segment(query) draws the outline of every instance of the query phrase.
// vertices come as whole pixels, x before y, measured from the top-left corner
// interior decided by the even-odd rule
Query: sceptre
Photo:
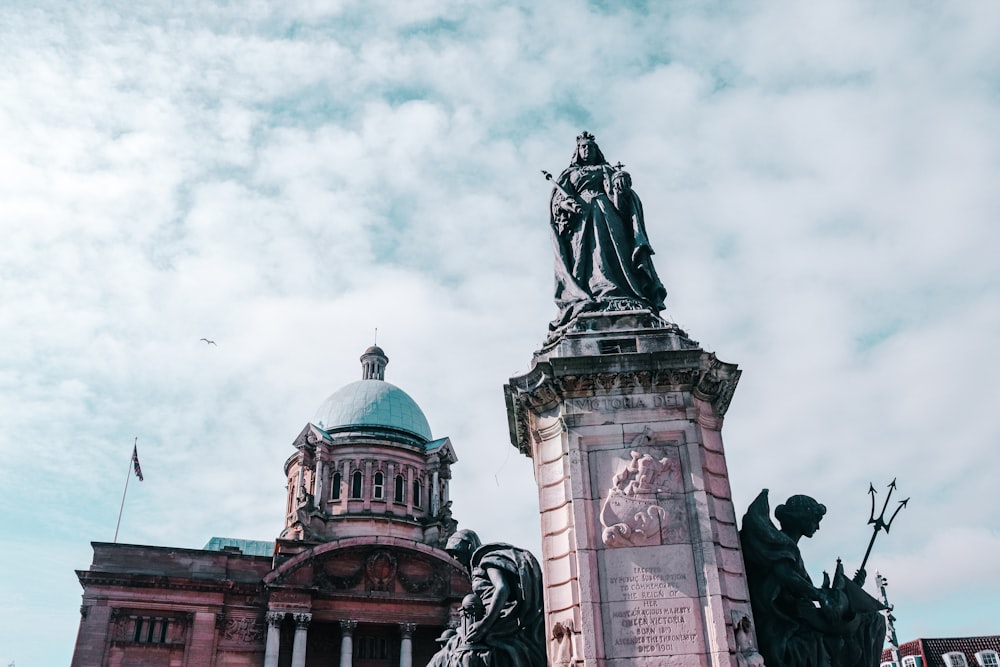
[[[582,208],[583,204],[576,195],[570,193],[555,180],[551,173],[545,170],[540,170],[546,180],[552,182],[554,188],[566,198],[574,202],[577,206]],[[561,234],[565,229],[567,221],[565,220],[557,220],[558,232]]]

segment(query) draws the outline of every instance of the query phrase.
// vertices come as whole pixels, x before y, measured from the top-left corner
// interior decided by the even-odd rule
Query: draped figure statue
[[[470,571],[473,592],[464,599],[462,605],[462,624],[435,655],[428,664],[435,667],[545,667],[547,663],[544,640],[542,580],[540,566],[530,552],[508,544],[498,543],[482,545],[475,531],[463,529],[450,536],[446,549]]]
[[[656,315],[663,309],[666,292],[655,271],[652,261],[653,250],[647,237],[641,200],[632,189],[631,177],[620,165],[613,167],[609,165],[591,133],[579,134],[570,165],[556,178],[546,175],[554,184],[550,205],[550,223],[555,253],[555,300],[559,310],[559,316],[550,323],[548,342],[556,341],[579,314],[588,312],[646,310]]]

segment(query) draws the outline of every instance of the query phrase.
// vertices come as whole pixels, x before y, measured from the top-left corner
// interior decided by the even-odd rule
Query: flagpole
[[[129,480],[132,474],[133,464],[133,460],[130,456],[125,484],[119,512],[113,542],[116,543],[120,525]],[[134,443],[134,452],[137,445],[137,436]]]

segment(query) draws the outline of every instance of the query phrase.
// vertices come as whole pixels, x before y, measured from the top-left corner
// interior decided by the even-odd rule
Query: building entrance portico
[[[274,623],[268,637],[273,639],[267,645],[271,650],[265,653],[264,667],[411,667],[415,664],[423,664],[437,650],[434,628],[420,629],[415,623],[361,623],[352,620],[330,621],[314,621],[308,613],[274,611],[269,614]]]

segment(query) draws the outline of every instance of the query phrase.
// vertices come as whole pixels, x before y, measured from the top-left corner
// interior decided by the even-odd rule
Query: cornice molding
[[[689,351],[555,359],[535,364],[528,373],[512,378],[504,388],[512,444],[530,458],[530,438],[529,413],[540,415],[556,408],[567,399],[672,392],[689,392],[696,399],[710,403],[717,421],[721,420],[728,409],[741,373],[737,365],[719,361],[715,354],[699,350]]]
[[[124,573],[77,571],[79,581],[84,587],[97,586],[120,586],[136,588],[155,588],[184,591],[211,592],[218,592],[241,595],[256,595],[263,591],[261,583],[235,582],[231,580],[196,580],[162,576]]]

